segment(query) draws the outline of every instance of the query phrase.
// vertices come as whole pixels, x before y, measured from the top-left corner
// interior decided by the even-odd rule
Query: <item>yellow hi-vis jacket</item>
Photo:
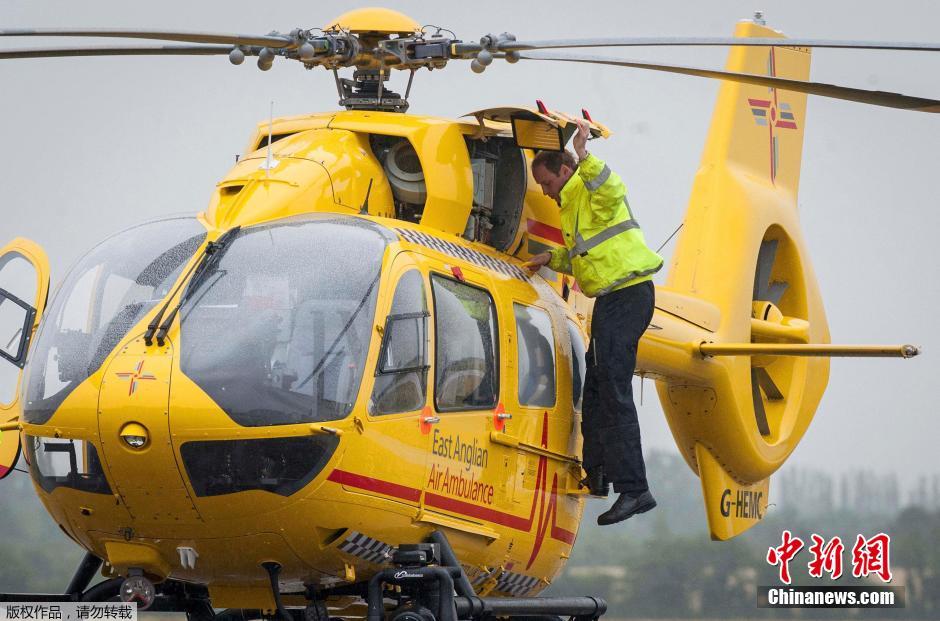
[[[595,297],[648,280],[663,266],[663,258],[647,247],[642,231],[631,211],[625,195],[625,187],[620,177],[598,158],[589,154],[578,166],[577,173],[570,178],[560,193],[561,210],[560,215],[565,246],[553,249],[548,267],[555,271],[572,274],[585,295]]]

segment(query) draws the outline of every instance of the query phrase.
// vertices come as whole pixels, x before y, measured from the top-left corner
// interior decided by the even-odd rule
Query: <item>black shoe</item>
[[[599,516],[597,521],[599,525],[608,525],[620,522],[625,520],[636,514],[643,513],[655,508],[657,504],[650,492],[646,491],[636,497],[632,497],[625,493],[622,493],[609,510]]]
[[[609,493],[609,484],[603,466],[596,466],[587,470],[587,476],[578,483],[581,488],[587,487],[592,496],[607,497]]]

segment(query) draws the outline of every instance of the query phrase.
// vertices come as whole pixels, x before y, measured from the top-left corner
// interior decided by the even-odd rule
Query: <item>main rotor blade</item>
[[[863,41],[845,41],[821,39],[708,37],[668,37],[638,38],[609,38],[515,41],[503,41],[497,44],[500,51],[513,51],[591,47],[623,47],[688,46],[761,46],[827,48],[913,51],[940,51],[940,43]]]
[[[573,62],[628,67],[673,73],[718,79],[797,92],[873,105],[934,113],[940,113],[940,101],[883,91],[873,91],[815,82],[808,82],[776,77],[699,68],[677,65],[668,65],[592,56],[556,55],[541,55],[521,54],[520,58],[530,60]]]
[[[179,46],[127,47],[91,47],[69,48],[36,48],[0,51],[0,59],[14,59],[60,57],[128,56],[216,55],[228,55],[234,47],[225,45],[216,46]],[[245,53],[251,55],[257,54],[257,50],[251,49]]]
[[[5,29],[0,31],[0,37],[28,37],[32,36],[49,37],[86,37],[129,38],[174,41],[193,43],[243,45],[276,48],[283,48],[295,45],[295,41],[290,37],[282,35],[244,35],[240,34],[175,31],[108,30],[103,29],[70,30],[48,29]]]

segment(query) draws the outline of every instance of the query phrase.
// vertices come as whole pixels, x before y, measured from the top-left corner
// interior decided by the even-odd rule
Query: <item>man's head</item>
[[[561,151],[540,151],[532,161],[532,171],[534,179],[541,187],[543,193],[560,203],[560,192],[577,168],[577,161],[571,152],[565,150]]]

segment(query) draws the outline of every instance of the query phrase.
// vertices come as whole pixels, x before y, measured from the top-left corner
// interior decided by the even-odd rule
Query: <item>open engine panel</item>
[[[487,137],[482,139],[467,137],[466,141],[473,177],[473,204],[463,235],[466,240],[481,242],[501,251],[507,251],[516,236],[523,209],[527,175],[525,158],[522,152],[509,137]],[[427,193],[424,171],[417,153],[410,141],[402,137],[372,134],[369,139],[374,156],[381,162],[394,197],[396,218],[418,224],[423,214]]]

